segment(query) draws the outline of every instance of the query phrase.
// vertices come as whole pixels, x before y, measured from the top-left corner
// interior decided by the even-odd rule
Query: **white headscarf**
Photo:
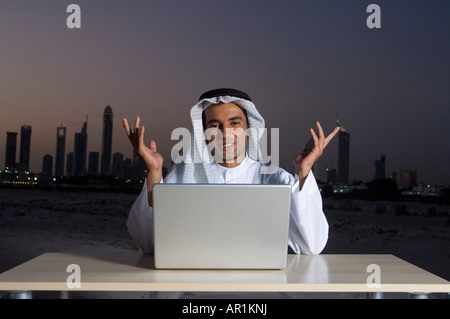
[[[262,157],[259,142],[264,132],[265,126],[265,122],[253,103],[249,100],[227,95],[202,99],[192,107],[190,112],[193,128],[191,132],[191,139],[190,148],[182,155],[184,159],[180,164],[178,160],[173,166],[171,174],[175,174],[175,183],[218,183],[218,173],[212,158],[208,150],[205,139],[202,117],[203,111],[209,106],[221,103],[233,103],[239,106],[246,111],[249,127],[248,133],[249,137],[246,150],[247,156],[256,161],[260,161]]]

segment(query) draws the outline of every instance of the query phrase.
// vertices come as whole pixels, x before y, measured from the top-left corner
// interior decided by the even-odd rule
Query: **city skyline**
[[[124,154],[117,152],[112,153],[113,147],[112,133],[113,129],[113,112],[111,106],[107,104],[103,113],[103,129],[100,161],[100,151],[87,151],[88,139],[88,115],[82,126],[81,132],[74,133],[74,148],[73,152],[64,153],[66,141],[66,126],[57,126],[55,162],[55,166],[53,169],[53,157],[50,153],[44,155],[42,161],[42,171],[31,171],[35,174],[58,177],[76,175],[92,176],[96,175],[132,178],[140,178],[138,171],[143,169],[136,160],[136,153],[124,160]],[[333,167],[328,166],[321,172],[317,172],[317,166],[313,167],[313,172],[316,176],[320,176],[319,180],[323,183],[346,185],[361,182],[368,182],[383,179],[392,179],[403,189],[420,184],[417,178],[417,170],[401,168],[386,173],[386,150],[381,154],[380,159],[374,159],[374,175],[372,179],[364,180],[350,180],[350,133],[342,126],[337,115],[336,123],[340,128],[338,135],[337,166]],[[19,162],[15,161],[17,145],[17,132],[7,132],[8,137],[6,145],[5,170],[10,164],[10,168],[23,169],[27,165],[23,155],[19,158]],[[29,153],[31,129],[30,125],[21,126],[20,154]],[[109,156],[109,170],[101,169],[103,161],[107,161]],[[64,163],[61,158],[66,159],[66,171],[59,174]],[[309,148],[313,147],[313,142],[311,138],[304,147]],[[26,138],[22,145],[22,136]],[[128,169],[127,174],[123,171]]]
[[[132,149],[122,128],[121,118],[126,116],[131,123],[138,114],[146,128],[146,143],[155,138],[169,168],[170,150],[177,141],[171,141],[170,134],[177,127],[191,128],[189,110],[203,92],[218,87],[233,87],[247,92],[266,121],[267,128],[280,128],[280,166],[292,173],[292,161],[310,138],[308,131],[317,119],[328,133],[335,127],[335,114],[339,110],[340,120],[351,135],[349,180],[372,180],[374,176],[374,160],[386,150],[386,175],[399,170],[417,170],[418,182],[441,185],[450,183],[450,153],[447,138],[450,134],[448,123],[450,99],[450,23],[446,13],[450,11],[449,1],[375,1],[381,8],[381,29],[369,29],[366,24],[368,1],[281,1],[277,2],[231,1],[220,3],[205,1],[140,2],[110,1],[76,1],[81,9],[81,29],[67,29],[66,22],[68,1],[43,0],[38,2],[20,0],[12,2],[0,2],[0,39],[4,45],[0,57],[2,71],[0,105],[3,115],[0,119],[0,158],[5,159],[6,132],[18,132],[24,123],[32,126],[30,170],[41,171],[44,154],[56,154],[55,128],[62,124],[66,129],[66,155],[74,149],[73,133],[79,132],[84,119],[89,115],[87,152],[101,152],[104,106],[111,105],[114,111],[112,153],[119,152],[132,159]],[[338,168],[338,140],[336,135],[316,165],[320,180],[326,180],[326,167]]]

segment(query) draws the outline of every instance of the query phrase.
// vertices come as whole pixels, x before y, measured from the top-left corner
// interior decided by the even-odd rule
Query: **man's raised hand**
[[[123,118],[123,125],[127,135],[132,145],[134,150],[141,158],[143,160],[148,172],[156,177],[162,173],[163,157],[157,152],[157,148],[155,140],[151,140],[148,147],[144,144],[144,135],[145,127],[140,125],[140,118],[138,115],[135,122],[134,128],[132,131],[126,118]]]
[[[332,139],[339,131],[340,127],[338,125],[326,138],[322,128],[319,122],[316,122],[316,126],[318,130],[318,137],[315,131],[311,127],[310,132],[314,141],[314,145],[312,149],[306,149],[300,154],[295,157],[293,162],[295,166],[296,172],[300,180],[300,188],[305,180],[314,164],[319,158],[322,155],[325,148]]]

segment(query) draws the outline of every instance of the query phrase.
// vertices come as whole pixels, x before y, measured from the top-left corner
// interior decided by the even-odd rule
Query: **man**
[[[144,143],[144,134],[145,128],[140,126],[140,120],[138,116],[132,131],[126,118],[123,119],[124,128],[134,149],[144,162],[147,169],[146,181],[141,193],[131,209],[127,222],[127,226],[133,238],[144,253],[153,253],[153,229],[152,188],[154,183],[225,183],[290,184],[292,188],[289,234],[289,246],[296,254],[319,254],[325,246],[328,238],[328,224],[322,210],[322,199],[311,169],[327,145],[338,131],[339,126],[325,138],[321,125],[316,121],[317,133],[312,129],[309,129],[315,144],[313,148],[305,150],[294,158],[295,176],[280,168],[263,163],[260,148],[261,128],[265,128],[265,122],[248,95],[242,91],[231,89],[216,89],[203,94],[197,104],[193,106],[190,113],[193,125],[190,147],[180,155],[181,159],[176,159],[171,171],[163,181],[162,174],[163,157],[158,153],[155,141],[151,140],[148,148]]]

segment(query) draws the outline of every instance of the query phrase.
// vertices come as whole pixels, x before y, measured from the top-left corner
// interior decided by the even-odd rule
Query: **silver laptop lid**
[[[153,189],[155,268],[200,269],[280,269],[286,267],[291,189],[291,185],[203,184],[154,184]]]

